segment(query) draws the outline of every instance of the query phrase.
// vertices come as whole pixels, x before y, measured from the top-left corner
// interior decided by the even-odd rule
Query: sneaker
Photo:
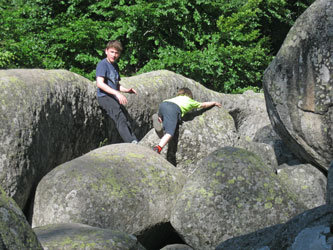
[[[154,151],[159,154],[160,154],[161,150],[162,149],[158,146],[154,146],[156,147],[153,147],[153,151]]]
[[[134,144],[138,144],[138,141],[136,140],[134,140],[130,143]]]
[[[163,124],[161,123],[159,118],[157,114],[155,114],[152,116],[153,126],[156,132],[160,139],[161,138],[162,138],[164,134],[163,131]]]

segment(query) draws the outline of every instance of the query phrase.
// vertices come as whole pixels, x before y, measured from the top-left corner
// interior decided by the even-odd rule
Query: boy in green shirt
[[[176,97],[163,101],[159,106],[159,110],[158,115],[156,114],[153,115],[153,125],[157,134],[158,134],[161,139],[159,144],[152,148],[154,151],[160,154],[160,153],[163,148],[171,139],[174,135],[177,126],[179,122],[184,115],[191,110],[195,108],[207,108],[215,106],[221,107],[220,103],[214,101],[201,103],[193,100],[193,95],[190,89],[186,88],[181,88],[178,92]],[[163,130],[164,129],[165,133],[163,136]]]

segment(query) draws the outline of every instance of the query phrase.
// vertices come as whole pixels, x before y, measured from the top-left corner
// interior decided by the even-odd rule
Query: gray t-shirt
[[[112,63],[114,64],[109,63],[106,58],[105,58],[98,63],[96,69],[96,78],[99,77],[103,77],[104,79],[104,83],[105,83],[112,88],[116,90],[119,90],[119,80],[120,82],[119,68],[117,63]],[[108,94],[99,88],[97,88],[97,97],[101,97],[107,95],[109,95]]]

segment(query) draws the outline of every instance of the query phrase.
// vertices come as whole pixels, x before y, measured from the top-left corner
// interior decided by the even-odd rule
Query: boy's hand
[[[125,105],[127,104],[127,100],[126,97],[119,92],[116,94],[116,96],[118,99],[120,104]]]
[[[136,90],[132,88],[128,89],[128,92],[127,93],[133,94],[131,93],[137,94]]]
[[[215,102],[215,106],[220,107],[222,106],[222,104],[217,102]]]

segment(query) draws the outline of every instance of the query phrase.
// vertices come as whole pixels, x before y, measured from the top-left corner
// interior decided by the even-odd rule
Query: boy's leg
[[[168,134],[172,136],[174,135],[178,123],[179,123],[181,115],[181,111],[178,105],[175,104],[170,102],[163,102],[160,104],[159,111],[159,116],[162,118],[164,131]]]
[[[124,129],[126,130],[125,133],[128,134],[129,132],[132,141],[129,142],[133,143],[138,144],[138,140],[134,133],[130,122],[128,118],[129,116],[129,115],[126,109],[123,105],[120,105],[121,111],[124,118],[126,122],[127,126],[127,128],[125,125]],[[119,128],[118,130],[120,130]]]
[[[158,143],[158,145],[162,148],[169,143],[169,142],[172,138],[172,135],[171,135],[167,133],[161,138],[159,145]]]
[[[163,148],[172,138],[172,136],[170,134],[166,133],[161,139],[160,143],[157,146],[153,147],[153,150],[158,153],[160,154],[160,153]]]
[[[137,143],[138,141],[136,137],[132,132],[129,122],[126,116],[121,109],[118,118],[117,122],[117,126],[116,124],[119,133],[124,141],[125,142],[133,143]]]
[[[99,96],[98,101],[101,107],[106,110],[107,113],[115,123],[117,129],[124,142],[130,142],[137,141],[137,140],[136,136],[132,133],[129,127],[127,118],[122,110],[120,105],[118,101],[117,102],[114,98],[107,96],[103,96],[105,97],[100,97]]]
[[[153,148],[153,150],[159,153],[160,153],[163,147],[170,141],[173,136],[175,132],[176,128],[181,116],[181,112],[179,107],[176,104],[168,102],[163,102],[162,104],[161,102],[159,109],[159,113],[162,117],[164,130],[165,130],[165,133],[161,140],[159,144]]]

